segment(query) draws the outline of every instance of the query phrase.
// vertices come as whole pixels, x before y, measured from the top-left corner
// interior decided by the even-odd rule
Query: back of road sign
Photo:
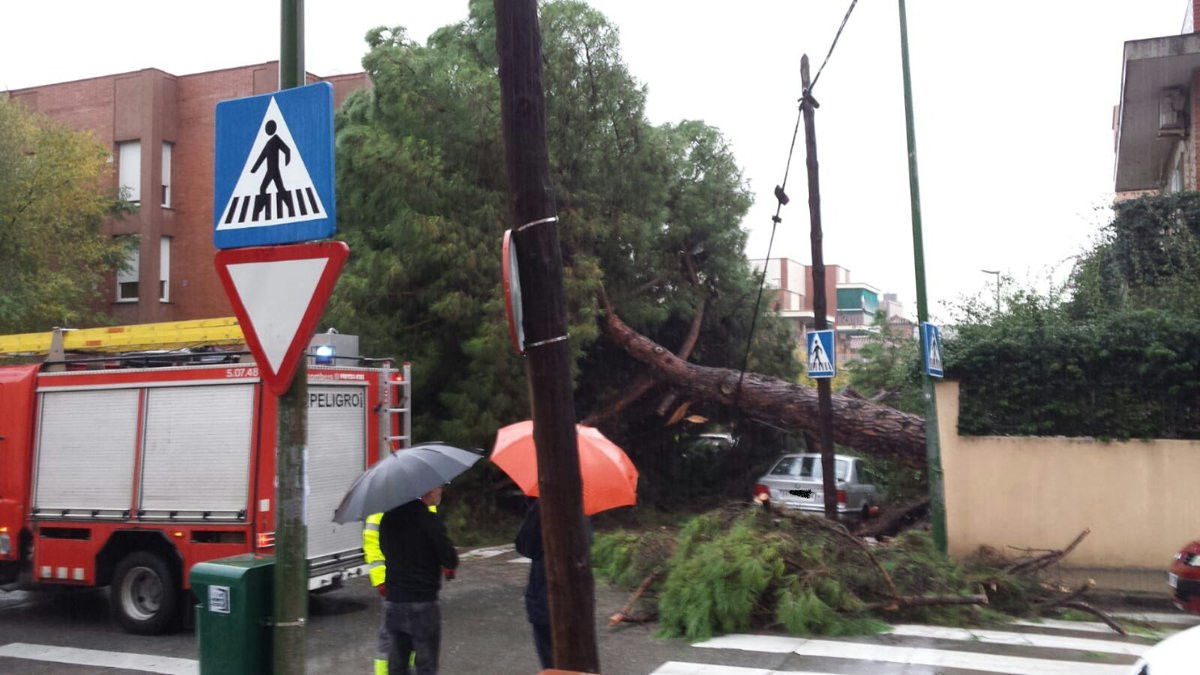
[[[218,103],[216,110],[216,133],[214,191],[214,245],[220,249],[303,242],[331,237],[336,232],[336,210],[334,190],[333,114],[333,87],[326,82]]]

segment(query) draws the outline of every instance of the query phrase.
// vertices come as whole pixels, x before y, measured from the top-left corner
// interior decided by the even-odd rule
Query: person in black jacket
[[[529,576],[524,596],[527,618],[531,625],[535,646],[542,669],[552,668],[553,664],[548,604],[547,582],[543,554],[543,544],[538,501],[534,499],[523,520],[515,541],[515,549],[521,555],[531,560]]]
[[[545,566],[539,504],[538,500],[533,499],[521,525],[515,541],[515,549],[521,555],[531,559],[530,571],[524,596],[527,618],[531,625],[535,646],[542,669],[549,669],[553,667],[553,655],[548,604],[547,580]],[[590,519],[584,518],[583,525],[590,546],[592,538]]]
[[[441,621],[438,595],[443,577],[453,579],[458,563],[458,556],[439,517],[429,511],[429,506],[436,506],[441,500],[442,488],[438,487],[422,497],[388,511],[380,522],[380,544],[386,564],[386,628],[391,638],[391,648],[388,658],[388,675],[409,675],[410,653],[416,651],[415,668],[417,675],[436,675],[438,668]]]

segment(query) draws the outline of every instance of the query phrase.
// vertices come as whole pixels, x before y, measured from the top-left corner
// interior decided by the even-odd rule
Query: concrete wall
[[[937,385],[939,432],[944,475],[949,551],[958,558],[987,545],[1013,555],[1012,547],[1058,549],[1067,545],[1086,527],[1092,532],[1064,562],[1064,567],[1082,568],[1109,579],[1096,579],[1101,584],[1133,590],[1164,590],[1165,569],[1183,544],[1200,537],[1200,442],[1174,440],[1103,442],[1088,438],[1046,437],[958,437],[959,383],[945,381]],[[1143,580],[1131,582],[1129,572],[1147,572],[1151,587]]]

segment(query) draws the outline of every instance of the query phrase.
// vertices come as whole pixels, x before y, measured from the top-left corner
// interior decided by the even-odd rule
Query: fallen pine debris
[[[1069,554],[1088,533],[1087,529],[1064,549],[1045,551],[1024,550],[1021,558],[1011,560],[988,548],[960,564],[937,552],[928,533],[918,528],[879,544],[852,533],[840,524],[798,512],[782,513],[754,505],[736,504],[696,516],[678,531],[614,532],[598,534],[592,557],[598,576],[635,591],[623,608],[610,617],[609,626],[658,620],[660,635],[698,640],[717,634],[755,629],[778,630],[801,635],[841,635],[880,632],[890,622],[918,622],[946,625],[968,625],[1005,622],[1009,616],[1033,616],[1070,608],[1098,616],[1120,633],[1124,630],[1109,617],[1079,600],[1095,583],[1069,588],[1043,582],[1040,575]]]

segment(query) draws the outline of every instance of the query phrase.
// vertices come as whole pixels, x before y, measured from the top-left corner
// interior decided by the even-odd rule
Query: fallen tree
[[[720,633],[767,629],[802,635],[841,635],[879,632],[887,623],[908,622],[966,626],[1003,620],[1002,614],[1012,617],[1051,615],[1067,608],[1094,614],[1123,636],[1126,630],[1101,611],[1079,600],[1096,585],[1090,580],[1072,589],[1054,581],[1051,567],[1064,559],[1087,534],[1087,529],[1064,549],[1030,552],[1013,561],[994,549],[983,549],[959,562],[939,554],[928,532],[917,528],[881,542],[870,542],[821,517],[740,502],[699,515],[676,531],[661,527],[646,531],[613,530],[597,535],[592,558],[598,576],[635,591],[626,604],[609,619],[609,625],[658,621],[661,634],[698,640]]]
[[[610,306],[606,306],[606,315],[601,325],[606,338],[649,369],[650,374],[674,389],[696,399],[714,401],[737,408],[751,417],[777,426],[812,432],[818,429],[818,403],[815,389],[758,374],[692,364],[630,328],[615,313]],[[891,458],[912,466],[924,466],[926,457],[924,419],[860,398],[835,394],[833,398],[834,442],[868,454]]]

